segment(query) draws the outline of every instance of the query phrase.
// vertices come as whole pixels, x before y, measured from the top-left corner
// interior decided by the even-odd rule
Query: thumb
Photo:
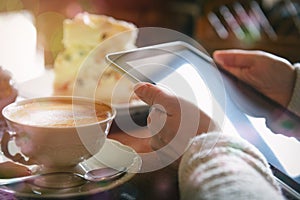
[[[161,103],[166,95],[160,88],[152,84],[148,83],[142,83],[135,84],[134,91],[138,97],[146,103],[151,106],[155,104],[161,104]]]
[[[174,96],[167,93],[166,91],[159,87],[155,85],[148,83],[142,83],[135,84],[134,91],[138,97],[146,103],[151,106],[154,105],[161,105],[166,110],[169,115],[173,113],[177,110],[178,102],[179,104],[178,99]]]

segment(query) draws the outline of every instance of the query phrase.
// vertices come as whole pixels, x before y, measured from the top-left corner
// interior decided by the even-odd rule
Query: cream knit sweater
[[[236,136],[232,136],[217,132],[212,132],[195,137],[192,139],[189,147],[182,158],[179,169],[179,183],[181,199],[186,200],[229,200],[233,199],[244,200],[254,200],[258,199],[275,200],[284,199],[268,165],[264,157],[256,148],[246,141]]]
[[[229,200],[233,199],[244,200],[255,200],[259,199],[272,200],[284,199],[279,187],[276,182],[265,158],[254,146],[240,137],[228,135],[220,132],[210,132],[196,137],[191,140],[189,147],[183,156],[179,168],[179,184],[181,199],[186,200]],[[300,68],[296,68],[297,77],[292,98],[288,107],[291,111],[300,116]]]

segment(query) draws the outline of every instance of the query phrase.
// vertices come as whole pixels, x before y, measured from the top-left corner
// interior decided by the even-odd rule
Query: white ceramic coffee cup
[[[7,106],[3,109],[2,113],[9,127],[10,132],[4,133],[1,143],[1,148],[5,156],[17,162],[27,165],[37,164],[45,170],[57,171],[64,170],[68,170],[73,168],[79,163],[95,154],[100,150],[104,143],[111,126],[111,124],[116,114],[116,110],[110,106],[98,101],[92,99],[77,97],[43,97],[41,98],[37,98],[24,100],[13,103]],[[55,113],[49,118],[48,114],[42,124],[29,124],[30,120],[39,120],[33,116],[30,113],[26,119],[18,119],[18,113],[24,112],[31,103],[49,103],[54,102],[72,102],[72,111],[74,118],[74,124],[70,126],[47,124],[47,119],[53,120],[57,117]],[[95,120],[90,123],[82,123],[76,119],[81,117],[80,113],[78,114],[76,106],[83,104],[88,106],[95,105],[104,105],[110,108],[106,116],[100,120],[96,117],[96,109],[102,106],[95,106]],[[11,155],[8,148],[9,144],[12,139],[20,149],[20,152],[15,155]],[[37,111],[42,108],[36,107]]]

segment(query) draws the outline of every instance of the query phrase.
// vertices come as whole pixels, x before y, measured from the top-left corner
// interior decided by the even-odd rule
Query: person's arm
[[[260,199],[269,199],[276,200],[284,198],[263,155],[251,144],[240,138],[216,132],[210,132],[193,138],[190,143],[189,147],[182,157],[179,168],[179,184],[181,199],[186,200],[202,200],[241,199],[245,200]],[[207,143],[215,143],[213,148]]]
[[[293,95],[292,93],[291,99],[289,103],[287,108],[294,113],[299,116],[300,116],[300,64],[298,63],[299,64],[295,64],[295,70],[296,78],[293,90]]]
[[[186,199],[190,200],[197,199],[261,199],[270,199],[274,200],[283,198],[265,159],[256,148],[240,138],[227,135],[221,133],[218,127],[209,127],[211,119],[207,116],[198,108],[180,99],[166,93],[157,86],[146,83],[141,83],[135,86],[135,93],[144,101],[153,107],[148,118],[148,125],[150,132],[155,135],[152,139],[152,146],[155,150],[163,147],[168,146],[179,154],[184,153],[180,160],[179,175],[179,182],[181,199]],[[176,143],[172,143],[172,140],[179,135],[179,137]]]
[[[148,83],[140,83],[135,86],[135,92],[138,97],[152,107],[147,120],[147,126],[152,135],[151,140],[151,147],[155,150],[163,150],[167,156],[173,159],[178,159],[185,150],[190,139],[196,135],[209,131],[215,130],[219,130],[218,124],[205,113],[195,105],[173,94],[165,88]]]

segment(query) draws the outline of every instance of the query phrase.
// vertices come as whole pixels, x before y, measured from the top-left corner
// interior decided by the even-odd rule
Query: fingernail
[[[222,56],[219,56],[221,55],[217,53],[219,52],[215,52],[213,55],[214,60],[219,64],[222,65],[224,64],[224,61]]]
[[[133,90],[134,88],[134,91],[138,90],[140,88],[144,85],[146,84],[144,83],[137,83],[136,85],[135,83]]]
[[[147,83],[141,82],[143,83],[137,83],[134,87],[134,92],[139,96],[143,96],[144,94],[144,89]]]

